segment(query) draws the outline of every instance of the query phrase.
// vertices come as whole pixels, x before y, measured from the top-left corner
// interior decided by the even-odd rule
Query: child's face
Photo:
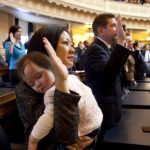
[[[47,69],[40,67],[32,62],[30,60],[26,65],[24,69],[24,80],[31,88],[37,92],[41,93],[45,93],[48,89],[54,85],[55,79],[54,75],[51,70],[50,72],[48,69]]]

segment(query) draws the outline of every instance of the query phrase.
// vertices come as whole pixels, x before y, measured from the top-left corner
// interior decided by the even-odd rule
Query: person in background
[[[135,60],[133,56],[131,55],[133,54],[129,55],[129,57],[128,57],[124,67],[125,69],[126,76],[127,78],[128,86],[132,85],[136,85],[137,84],[135,80]],[[134,51],[133,44],[131,36],[127,35],[129,36],[126,36],[126,47],[132,51]]]
[[[124,67],[126,77],[127,81],[127,82],[126,86],[124,86],[122,94],[122,100],[125,100],[130,92],[129,89],[131,85],[132,88],[132,86],[137,84],[134,78],[135,74],[135,61],[133,55],[132,57],[132,52],[127,59],[125,64]],[[124,46],[129,49],[129,50],[134,51],[132,39],[129,33],[128,32],[126,24],[122,24],[123,29],[125,33],[125,39]]]
[[[85,40],[83,43],[86,50],[88,48],[90,44],[88,40]]]
[[[146,76],[149,77],[150,77],[150,46],[147,44],[145,44],[142,49],[142,53],[144,57],[144,61],[147,68]]]
[[[150,46],[147,44],[145,44],[142,48],[142,53],[144,57],[144,61],[145,63],[149,63],[150,61]]]
[[[56,54],[53,56],[50,55],[49,58],[45,55],[39,52],[33,52],[35,51],[31,52],[27,55],[22,58],[17,64],[19,70],[18,70],[21,77],[31,88],[37,92],[41,93],[45,93],[44,100],[45,107],[44,114],[42,115],[34,126],[29,139],[29,144],[28,148],[33,150],[32,147],[37,147],[37,143],[50,132],[53,127],[54,116],[54,112],[53,111],[54,107],[53,103],[54,103],[53,95],[55,88],[54,84],[58,81],[55,80],[56,76],[53,72],[52,70],[56,69],[57,66],[53,66],[53,68],[51,68],[51,63],[53,59],[59,62],[59,58],[57,58]],[[80,118],[79,127],[79,137],[87,135],[92,141],[96,136],[97,135],[102,122],[102,114],[100,108],[99,108],[95,99],[89,87],[88,87],[83,84],[78,80],[76,76],[72,75],[68,75],[68,79],[66,79],[69,90],[73,91],[77,93],[81,96],[81,98],[78,105],[79,107],[79,120]],[[50,53],[55,52],[46,38],[42,38],[48,53]],[[90,150],[92,147],[91,143],[85,145],[85,148],[89,146],[90,146]],[[63,64],[58,64],[61,69],[62,65]],[[61,80],[59,80],[58,83],[61,84]],[[73,82],[72,81],[76,82],[76,86]],[[39,78],[35,77],[37,76],[41,76]],[[93,136],[88,136],[89,135],[90,135],[93,134]],[[45,64],[45,66],[42,65]]]
[[[122,100],[125,100],[130,92],[129,90],[129,86],[127,73],[128,69],[131,69],[127,67],[129,66],[128,65],[131,63],[128,64],[128,60],[130,57],[132,55],[128,55],[130,56],[128,57],[124,66],[124,69],[122,71],[122,75],[124,72],[127,82],[126,80],[126,84],[124,84],[124,86],[122,88]],[[131,50],[131,49],[127,47],[131,47],[128,45],[128,40],[129,34],[127,29],[127,25],[126,24],[122,24],[122,26],[124,33],[125,37],[124,46],[125,47]]]
[[[75,143],[74,147],[83,149],[85,145],[80,142],[85,143],[89,142],[89,138],[85,136],[79,139],[78,138],[79,111],[78,107],[78,103],[81,97],[75,92],[69,91],[69,93],[63,92],[65,90],[59,90],[56,88],[54,95],[54,122],[54,127],[48,135],[41,140],[38,144],[38,149],[51,150],[58,149],[63,145],[71,145]],[[73,67],[74,61],[74,55],[75,51],[72,47],[72,41],[67,29],[63,27],[56,25],[52,25],[50,26],[41,28],[34,34],[30,42],[28,52],[29,53],[32,51],[38,51],[47,54],[47,52],[42,41],[43,37],[46,37],[56,52],[57,55],[68,69]],[[42,114],[45,107],[43,101],[43,93],[41,94],[37,93],[24,82],[20,82],[16,88],[16,100],[17,106],[20,116],[25,128],[26,141],[28,141],[28,138],[34,125]],[[76,84],[76,81],[72,80],[73,84]],[[65,110],[65,115],[64,113]]]
[[[82,41],[81,40],[78,44],[78,46],[74,49],[76,49],[76,53],[74,58],[76,58],[74,60],[76,68],[76,70],[83,70],[83,66],[82,62],[83,56],[85,52],[85,47]]]
[[[132,53],[133,58],[134,56],[135,62],[135,80],[144,80],[146,77],[147,68],[145,62],[144,61],[144,57],[141,51],[140,42],[134,42],[133,45],[134,51]]]
[[[6,61],[9,65],[9,80],[10,84],[15,86],[18,82],[19,81],[16,69],[16,62],[25,55],[26,55],[26,51],[24,46],[21,42],[20,40],[21,40],[22,31],[20,26],[16,25],[12,25],[9,30],[9,35],[7,39],[5,40],[4,47],[5,51]]]
[[[127,59],[131,52],[131,51],[124,47],[125,35],[123,30],[120,16],[115,17],[115,15],[107,13],[102,13],[104,14],[97,15],[94,20],[92,25],[93,31],[95,35],[95,40],[87,49],[84,56],[84,65],[86,82],[89,87],[91,87],[93,93],[99,105],[102,110],[104,116],[100,134],[99,133],[98,141],[96,146],[96,150],[100,149],[102,145],[102,141],[106,130],[111,127],[115,126],[119,121],[121,117],[122,103],[122,89],[126,83],[125,73],[124,72],[123,67]],[[112,48],[111,45],[115,43],[117,43]]]

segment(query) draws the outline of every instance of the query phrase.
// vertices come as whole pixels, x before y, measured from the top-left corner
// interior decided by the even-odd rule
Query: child
[[[37,92],[41,93],[45,93],[44,100],[45,108],[44,113],[39,119],[33,128],[29,139],[28,150],[36,150],[38,142],[44,137],[48,134],[53,127],[54,117],[54,113],[53,94],[56,86],[62,88],[63,85],[64,87],[64,82],[66,82],[69,89],[69,90],[73,91],[77,93],[81,96],[81,98],[78,105],[79,107],[79,116],[80,120],[79,125],[79,137],[85,136],[85,135],[89,136],[91,140],[90,140],[89,144],[86,144],[84,148],[91,144],[93,140],[96,136],[101,125],[103,116],[101,111],[97,104],[97,103],[89,87],[88,87],[81,82],[79,80],[76,76],[72,75],[69,75],[67,79],[66,74],[68,74],[66,67],[62,64],[61,60],[57,57],[55,52],[49,42],[46,38],[42,38],[45,45],[45,47],[49,55],[49,58],[45,55],[39,52],[31,52],[25,56],[17,63],[17,67],[20,75],[23,80],[34,90]],[[63,83],[61,79],[66,76],[66,80],[63,81]],[[54,63],[57,64],[54,68]],[[59,71],[62,70],[59,68],[63,68],[63,71]],[[65,90],[68,92],[68,89]]]

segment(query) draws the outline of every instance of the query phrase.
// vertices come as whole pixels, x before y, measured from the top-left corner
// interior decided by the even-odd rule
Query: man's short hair
[[[96,37],[97,35],[97,31],[98,27],[106,27],[108,23],[108,19],[111,18],[115,18],[115,15],[110,13],[102,13],[104,14],[100,14],[96,16],[93,22],[92,27],[93,31],[95,35]]]

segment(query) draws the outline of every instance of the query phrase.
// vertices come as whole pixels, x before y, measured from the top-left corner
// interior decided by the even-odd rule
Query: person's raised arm
[[[58,56],[57,56],[55,51],[48,40],[45,38],[43,38],[44,45],[46,49],[50,59],[49,58],[52,67],[53,73],[54,71],[55,79],[55,83],[56,89],[57,89],[63,92],[69,93],[69,88],[68,90],[67,83],[68,71],[66,67],[62,62]]]
[[[117,44],[119,44],[123,46],[124,46],[125,36],[125,34],[123,30],[122,25],[121,17],[119,15],[116,17],[117,25],[117,35],[116,39],[117,37],[116,41],[117,39]]]
[[[10,43],[11,41],[10,45],[9,52],[11,55],[13,53],[13,49],[15,42],[15,38],[13,37],[13,33],[10,33],[9,37],[10,35]]]
[[[78,132],[79,116],[79,112],[78,103],[80,99],[80,97],[77,93],[69,91],[69,89],[67,85],[68,71],[65,65],[61,62],[60,58],[59,58],[49,42],[46,38],[43,38],[44,45],[48,53],[50,60],[51,65],[55,76],[55,83],[56,89],[54,93],[54,127],[55,137],[56,141],[57,141],[66,145],[74,144],[78,139]]]

